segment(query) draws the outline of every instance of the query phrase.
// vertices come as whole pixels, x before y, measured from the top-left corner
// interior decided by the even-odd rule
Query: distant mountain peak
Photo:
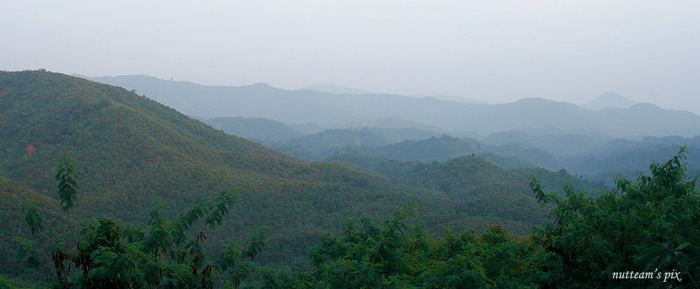
[[[592,110],[599,110],[607,108],[621,108],[625,109],[630,107],[638,103],[638,102],[629,99],[613,91],[609,91],[604,93],[589,103],[582,105],[585,108]]]
[[[253,84],[250,86],[266,87],[270,87],[272,86],[267,83],[263,82],[258,82]]]

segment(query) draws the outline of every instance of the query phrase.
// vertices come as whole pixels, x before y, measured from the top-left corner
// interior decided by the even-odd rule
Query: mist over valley
[[[146,76],[89,77],[92,81],[121,86],[167,105],[228,133],[249,139],[290,155],[312,161],[320,161],[350,153],[375,156],[398,161],[442,162],[464,155],[492,155],[515,160],[517,165],[500,162],[506,166],[541,167],[556,171],[564,169],[574,174],[611,185],[618,174],[633,177],[646,170],[649,162],[670,157],[682,146],[689,147],[691,152],[699,146],[700,116],[689,112],[663,109],[651,104],[639,103],[609,90],[583,106],[543,99],[523,99],[512,103],[491,105],[482,103],[458,102],[430,97],[414,97],[374,93],[326,84],[315,90],[313,86],[300,90],[284,90],[261,84],[239,87],[206,86],[188,82],[163,80]],[[626,150],[619,148],[621,143],[627,144]],[[699,170],[692,164],[691,171]]]

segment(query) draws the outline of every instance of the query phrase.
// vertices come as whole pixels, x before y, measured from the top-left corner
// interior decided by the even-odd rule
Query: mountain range
[[[320,84],[315,84],[304,87],[304,89],[313,90],[320,92],[335,94],[374,94],[373,92],[352,88],[347,87],[343,87],[332,84],[326,83]]]
[[[93,218],[113,218],[131,223],[145,222],[153,206],[162,208],[164,214],[173,215],[222,190],[234,189],[238,197],[236,205],[224,221],[224,227],[208,236],[212,248],[220,248],[231,240],[239,240],[255,226],[269,227],[268,247],[259,260],[284,267],[305,266],[309,261],[305,258],[308,247],[319,240],[324,231],[337,231],[347,218],[368,215],[378,220],[386,220],[399,208],[413,202],[430,233],[439,233],[448,228],[458,231],[481,230],[496,223],[517,234],[528,234],[532,225],[540,223],[546,218],[546,209],[538,205],[528,188],[528,179],[533,173],[510,171],[475,157],[462,157],[445,164],[426,166],[420,162],[397,164],[391,177],[340,161],[309,162],[289,156],[236,136],[230,135],[127,89],[47,71],[24,71],[19,72],[0,72],[0,191],[3,216],[0,220],[0,230],[10,233],[0,238],[0,273],[19,277],[24,274],[13,251],[15,237],[26,235],[19,221],[22,213],[18,202],[35,196],[39,199],[55,233],[64,233],[65,214],[58,209],[55,176],[58,160],[64,156],[73,159],[80,189],[71,215],[78,220]],[[534,173],[555,188],[578,179],[574,176],[543,171]],[[468,179],[456,177],[470,172],[482,172]]]
[[[582,135],[608,139],[676,135],[691,137],[700,132],[700,116],[684,111],[667,110],[651,104],[638,103],[624,108],[630,102],[619,103],[621,98],[612,93],[607,93],[587,106],[598,109],[602,105],[615,107],[597,110],[588,109],[574,104],[533,98],[520,100],[512,103],[494,105],[449,101],[428,97],[420,98],[387,94],[337,94],[321,92],[314,90],[282,90],[262,83],[246,86],[204,86],[189,82],[163,80],[146,76],[118,76],[110,77],[88,78],[94,81],[124,87],[171,107],[187,115],[204,118],[225,117],[262,117],[293,125],[312,124],[325,128],[343,128],[390,118],[398,119],[436,128],[457,135],[474,135],[487,136],[493,133],[516,130],[535,135],[552,134],[565,134]]]

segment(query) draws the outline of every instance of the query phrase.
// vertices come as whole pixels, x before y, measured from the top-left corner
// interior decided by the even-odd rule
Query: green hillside
[[[361,154],[355,150],[346,153],[333,155],[332,159],[351,163],[381,174],[390,179],[395,183],[434,190],[444,193],[450,198],[456,200],[471,199],[478,196],[491,194],[502,191],[512,194],[519,193],[531,199],[531,193],[528,185],[531,177],[535,177],[544,187],[564,193],[563,187],[568,184],[580,190],[594,194],[608,188],[601,182],[590,181],[579,176],[575,176],[563,169],[555,172],[533,166],[514,158],[505,157],[489,153],[474,153],[454,158],[444,162],[400,161],[387,158],[383,156]],[[501,184],[513,189],[503,191]],[[442,137],[441,139],[449,139],[449,137]]]
[[[454,200],[441,191],[394,183],[382,175],[341,162],[305,162],[220,131],[146,98],[126,90],[60,74],[41,71],[0,72],[0,171],[2,175],[47,197],[57,199],[54,177],[58,159],[65,155],[74,159],[80,190],[72,213],[76,219],[108,217],[132,222],[146,222],[151,205],[160,202],[168,214],[178,214],[204,198],[234,187],[239,197],[222,228],[210,237],[213,249],[232,239],[240,240],[255,226],[270,227],[269,249],[262,253],[260,260],[292,267],[307,264],[306,251],[310,244],[314,244],[325,230],[337,231],[346,218],[368,215],[379,220],[387,220],[394,211],[412,201],[416,202],[423,223],[435,234],[448,227],[461,231],[469,229],[482,230],[492,224],[501,224],[512,233],[527,234],[534,223],[531,219],[502,217],[495,211],[484,212],[476,209],[486,200]],[[4,242],[1,247],[11,246]]]
[[[302,136],[288,141],[285,145],[278,145],[273,148],[285,153],[313,161],[325,159],[329,155],[338,150],[346,149],[349,147],[353,148],[378,146],[390,144],[388,140],[378,133],[363,127],[362,129],[331,129],[320,132],[316,134]],[[296,150],[300,150],[305,153],[298,154]]]
[[[91,205],[105,200],[110,204],[96,204],[103,209],[113,208],[112,212],[120,217],[133,218],[133,214],[150,205],[156,196],[187,203],[219,189],[248,183],[262,175],[274,172],[277,176],[292,176],[303,163],[239,138],[229,136],[154,102],[121,89],[58,74],[28,71],[16,73],[2,73],[0,83],[3,93],[0,111],[3,120],[0,135],[3,144],[0,153],[3,157],[0,164],[9,178],[19,181],[47,195],[52,187],[52,175],[57,159],[66,154],[77,160],[78,174],[85,177],[82,184],[86,193],[80,202]]]

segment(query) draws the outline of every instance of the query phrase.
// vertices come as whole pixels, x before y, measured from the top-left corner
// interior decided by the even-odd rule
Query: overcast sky
[[[317,83],[327,83],[384,93],[460,96],[492,103],[505,103],[528,97],[537,97],[583,104],[608,91],[614,91],[637,101],[654,103],[665,108],[688,110],[700,114],[700,0],[568,1],[490,0],[486,1],[394,0],[294,0],[220,1],[143,0],[99,1],[4,0],[0,14],[0,70],[17,70],[44,68],[51,71],[92,76],[144,74],[166,79],[184,80],[209,85],[245,85],[260,82],[287,89],[296,89]]]

